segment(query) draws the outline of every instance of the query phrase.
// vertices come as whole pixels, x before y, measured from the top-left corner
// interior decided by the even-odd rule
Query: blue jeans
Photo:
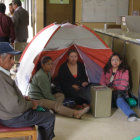
[[[19,127],[26,127],[36,125],[38,125],[38,140],[52,140],[52,139],[54,136],[54,128],[55,118],[54,114],[50,113],[49,111],[47,112],[39,112],[31,109],[29,110],[21,115],[21,116],[13,118],[14,119],[6,120],[0,120],[0,124],[2,124],[8,127],[18,128]]]
[[[119,97],[116,99],[116,103],[117,107],[121,109],[125,115],[129,116],[128,117],[132,114],[136,114],[130,107],[123,97]]]

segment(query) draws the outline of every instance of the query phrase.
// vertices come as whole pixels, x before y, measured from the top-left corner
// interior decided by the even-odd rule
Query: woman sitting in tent
[[[129,72],[127,67],[122,60],[122,59],[119,54],[115,53],[111,56],[111,57],[108,62],[104,68],[104,72],[101,79],[101,85],[105,85],[112,88],[113,92],[112,93],[112,104],[116,106],[122,110],[128,117],[128,121],[134,121],[139,120],[138,116],[136,114],[130,107],[126,101],[129,97],[128,95],[129,81]]]
[[[64,99],[64,95],[60,93],[57,93],[53,95],[51,89],[51,77],[50,72],[52,68],[52,59],[48,56],[44,56],[41,60],[41,67],[36,73],[33,77],[30,84],[29,91],[29,96],[32,100],[33,99],[39,100],[39,105],[46,108],[51,109],[60,114],[65,116],[77,118],[78,119],[87,112],[88,112],[89,108],[90,107],[86,107],[81,110],[74,110],[66,107],[62,104]]]
[[[88,79],[85,70],[84,64],[78,61],[78,52],[76,50],[72,49],[68,51],[67,62],[66,62],[63,64],[61,66],[58,73],[58,82],[60,87],[66,98],[71,99],[72,99],[79,105],[84,104],[82,105],[90,104],[90,90],[88,86]]]

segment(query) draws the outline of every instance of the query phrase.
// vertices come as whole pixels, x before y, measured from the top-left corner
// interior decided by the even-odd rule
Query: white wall
[[[5,0],[6,10],[6,14],[10,13],[9,12],[9,4],[13,1],[11,0]]]
[[[140,33],[140,16],[126,16],[126,23],[128,28],[130,32],[135,32]]]

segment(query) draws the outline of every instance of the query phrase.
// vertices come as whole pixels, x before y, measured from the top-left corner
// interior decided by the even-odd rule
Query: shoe
[[[82,119],[80,118],[89,111],[90,107],[88,106],[83,109],[78,111],[77,112],[74,116],[74,118],[78,119]]]
[[[130,114],[127,120],[130,122],[137,121],[139,121],[140,119],[136,114]]]

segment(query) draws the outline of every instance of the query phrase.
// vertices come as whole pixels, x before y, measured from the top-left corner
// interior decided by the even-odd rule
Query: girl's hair
[[[78,54],[77,50],[73,49],[70,49],[67,53],[68,57],[71,53],[77,53]]]
[[[50,61],[51,59],[52,61],[52,58],[48,56],[44,56],[40,59],[42,60],[37,64],[37,72],[42,66],[42,65]]]
[[[112,57],[117,56],[118,56],[121,61],[122,61],[118,68],[118,70],[122,70],[123,72],[128,69],[128,67],[125,60],[123,59],[122,58],[118,53],[113,53],[109,60],[105,66],[104,68],[104,72],[106,75],[107,71],[108,73],[111,67],[112,69],[111,61]]]

